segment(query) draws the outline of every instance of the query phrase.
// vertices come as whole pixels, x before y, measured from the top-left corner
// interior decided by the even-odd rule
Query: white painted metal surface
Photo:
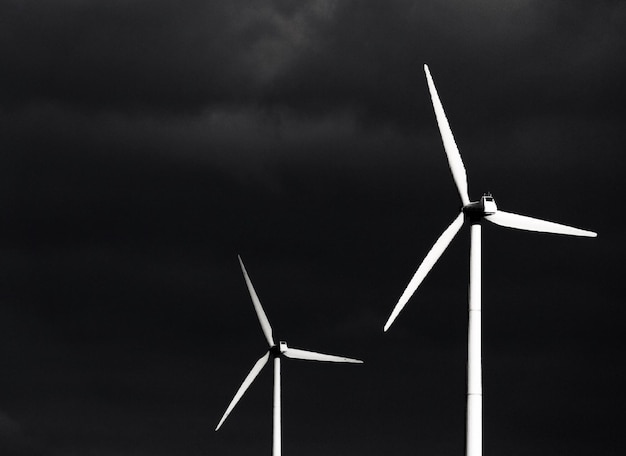
[[[387,321],[384,328],[386,332],[429,272],[459,231],[463,224],[464,218],[464,214],[461,212],[437,240],[420,265],[398,301]]]
[[[331,355],[310,351],[291,348],[287,348],[283,353],[286,357],[295,359],[308,360],[327,362],[348,363],[363,363],[363,361],[356,359],[339,356]]]
[[[264,334],[270,347],[275,345],[273,338],[271,326],[262,306],[246,270],[242,260],[238,254],[238,258],[244,277],[250,295],[258,318]]]
[[[268,361],[270,355],[269,351],[259,359],[255,364],[245,379],[229,405],[226,411],[222,417],[215,430],[217,431],[221,426],[232,410],[249,387]]]
[[[464,166],[447,118],[430,73],[428,66],[424,64],[424,69],[426,76],[430,94],[438,125],[447,157],[449,165],[461,199],[464,206],[470,203],[468,192],[468,186],[465,166]]]
[[[485,219],[497,225],[523,230],[549,233],[588,237],[596,237],[598,233],[552,222],[512,213],[502,211],[498,211],[491,215],[485,215]]]
[[[273,433],[272,456],[281,456],[282,446],[281,419],[281,362],[280,357],[274,357],[274,373],[273,396]]]
[[[494,199],[493,198],[490,194],[486,194],[481,197],[481,204],[482,204],[485,215],[488,215],[493,214],[497,212],[497,206]]]
[[[470,271],[468,311],[468,349],[467,372],[467,417],[466,440],[466,456],[480,456],[482,452],[482,368],[481,341],[482,341],[481,328],[481,223],[475,223],[471,226]]]

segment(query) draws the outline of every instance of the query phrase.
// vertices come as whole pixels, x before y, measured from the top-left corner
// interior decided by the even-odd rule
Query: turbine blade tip
[[[351,358],[348,358],[344,361],[348,363],[363,364],[364,362],[363,360]]]

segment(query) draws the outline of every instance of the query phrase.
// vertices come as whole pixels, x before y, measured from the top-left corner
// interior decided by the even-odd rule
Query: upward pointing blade
[[[269,351],[257,361],[245,379],[226,410],[215,430],[216,431],[219,429],[227,417],[243,395],[248,388],[268,361],[269,357]]]
[[[360,360],[339,356],[324,354],[315,352],[291,348],[287,348],[283,353],[286,357],[294,359],[308,360],[329,362],[350,363],[364,363]]]
[[[524,230],[559,234],[589,237],[596,237],[597,233],[551,222],[530,217],[498,210],[496,213],[483,217],[493,223],[502,226]]]
[[[431,269],[456,235],[463,224],[465,215],[461,212],[455,219],[450,226],[446,229],[435,243],[422,262],[397,303],[384,327],[384,331],[387,331],[405,305]]]
[[[238,254],[238,257],[243,274],[257,315],[264,334],[269,345],[271,347],[275,345],[272,334],[272,329],[268,319],[263,309],[259,299],[255,291],[251,281],[248,275],[242,260]]]
[[[460,196],[462,201],[463,206],[469,204],[468,188],[466,171],[457,146],[433,81],[428,66],[424,65],[426,75],[430,94],[438,125],[450,168]]]

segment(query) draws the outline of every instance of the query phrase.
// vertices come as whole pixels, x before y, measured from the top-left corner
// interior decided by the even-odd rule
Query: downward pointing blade
[[[240,256],[238,257],[243,274],[258,318],[264,334],[269,345],[271,347],[275,345],[272,334],[272,329],[268,319],[264,311],[250,279]]]
[[[384,331],[387,331],[405,305],[442,254],[459,231],[464,221],[464,214],[461,212],[447,229],[446,229],[435,243],[422,262],[397,303],[384,327]]]
[[[282,354],[288,358],[305,360],[322,361],[328,362],[349,363],[364,363],[360,360],[339,356],[324,354],[315,352],[291,348],[287,348]]]
[[[429,70],[428,65],[423,65],[426,75],[430,94],[438,125],[450,168],[460,196],[464,206],[469,204],[468,188],[466,171],[442,105]]]
[[[243,395],[265,365],[269,358],[269,350],[265,355],[260,358],[255,364],[236,393],[235,395],[221,419],[215,430],[216,431],[219,429],[227,417]]]
[[[496,213],[483,217],[493,223],[502,226],[524,230],[559,234],[589,237],[596,237],[597,233],[551,222],[512,213],[501,211],[497,211]]]

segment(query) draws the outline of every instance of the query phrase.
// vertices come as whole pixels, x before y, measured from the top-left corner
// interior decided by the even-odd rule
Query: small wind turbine
[[[489,194],[483,195],[480,201],[470,202],[465,168],[427,65],[423,65],[438,125],[450,168],[462,202],[461,211],[451,224],[437,240],[422,262],[393,310],[384,327],[384,331],[387,331],[405,305],[458,232],[466,218],[471,226],[468,335],[466,452],[467,456],[482,456],[482,392],[481,369],[481,221],[484,219],[494,224],[517,229],[577,236],[596,237],[596,233],[538,219],[498,210],[493,197]]]
[[[269,346],[269,350],[256,362],[238,390],[214,431],[219,429],[237,403],[271,357],[274,363],[273,408],[273,439],[272,456],[281,456],[281,427],[280,366],[282,357],[305,360],[346,363],[364,363],[360,360],[287,347],[287,342],[281,341],[276,345],[274,341],[270,324],[245,268],[240,256],[239,262],[258,318],[264,334]]]

